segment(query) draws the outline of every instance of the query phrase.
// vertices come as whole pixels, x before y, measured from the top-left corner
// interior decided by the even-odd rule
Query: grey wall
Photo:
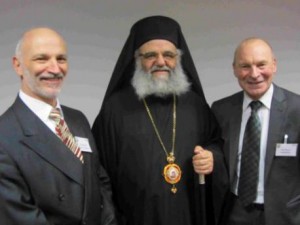
[[[0,0],[0,115],[4,112],[14,100],[19,89],[20,85],[19,79],[12,68],[11,61],[16,43],[24,31],[34,26],[49,26],[61,33],[68,42],[70,69],[60,100],[63,104],[79,109],[85,113],[92,124],[100,108],[103,96],[115,63],[131,27],[134,22],[143,17],[158,14],[172,17],[180,23],[197,67],[208,103],[233,93],[240,89],[232,73],[231,65],[234,48],[243,39],[250,36],[257,36],[267,39],[273,47],[278,60],[278,71],[274,81],[279,85],[298,93],[300,81],[299,71],[300,49],[300,0],[212,0],[208,1],[200,0],[110,0]]]

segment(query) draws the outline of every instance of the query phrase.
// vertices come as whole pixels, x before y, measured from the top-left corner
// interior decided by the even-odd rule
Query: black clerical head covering
[[[134,50],[138,49],[140,46],[149,41],[155,39],[163,39],[167,40],[171,42],[177,47],[178,47],[179,41],[179,32],[181,32],[179,24],[177,22],[170,18],[161,16],[154,16],[152,17],[148,17],[138,21],[133,26],[130,33],[134,35]]]
[[[164,39],[173,43],[177,48],[181,50],[183,54],[181,59],[182,67],[187,76],[189,81],[192,85],[192,89],[198,94],[200,95],[204,102],[206,102],[199,78],[193,61],[179,24],[174,20],[168,17],[162,16],[150,16],[142,19],[136,22],[132,27],[128,38],[122,50],[115,67],[109,84],[103,102],[107,100],[112,94],[127,85],[129,85],[135,70],[135,62],[134,53],[144,43],[154,39]]]

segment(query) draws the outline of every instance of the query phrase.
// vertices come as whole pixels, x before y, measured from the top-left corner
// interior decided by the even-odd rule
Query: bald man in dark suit
[[[87,119],[81,112],[61,105],[57,98],[67,73],[68,65],[66,44],[62,37],[56,32],[48,28],[35,28],[25,33],[18,44],[13,62],[14,68],[21,81],[21,88],[15,102],[0,118],[0,216],[1,224],[13,225],[80,224],[93,225],[116,224],[111,198],[110,183],[105,171],[100,165],[97,152]],[[63,143],[64,139],[58,134],[57,125],[49,116],[54,107],[59,110],[71,134],[67,140],[72,140],[76,150],[76,155],[72,147]]]
[[[300,225],[300,160],[298,144],[300,140],[300,96],[277,86],[273,82],[273,78],[277,70],[277,63],[271,47],[266,41],[258,38],[250,38],[241,42],[235,52],[233,66],[234,73],[243,91],[212,103],[212,108],[222,128],[222,136],[224,140],[224,152],[229,171],[231,188],[226,203],[225,216],[223,220],[224,224],[231,225]],[[258,154],[257,164],[252,161],[254,157],[250,157],[243,161],[244,153],[247,151],[245,147],[246,143],[243,139],[246,135],[247,124],[248,118],[252,117],[252,102],[260,102],[260,107],[256,112],[260,123],[261,131],[257,150]],[[248,160],[257,166],[249,171],[257,170],[256,176],[251,176],[245,169]],[[249,194],[249,186],[254,186],[254,195]],[[257,151],[253,144],[250,151]],[[241,186],[246,182],[246,189]],[[252,132],[252,142],[254,137]],[[249,199],[250,195],[254,197]]]

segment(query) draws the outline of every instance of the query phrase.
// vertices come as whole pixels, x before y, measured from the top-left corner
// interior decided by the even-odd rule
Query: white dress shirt
[[[19,92],[19,96],[24,103],[34,114],[40,118],[42,122],[44,122],[47,127],[53,132],[56,133],[55,130],[55,122],[49,118],[50,113],[53,107],[50,105],[42,101],[32,97],[28,95],[21,90]],[[57,98],[57,103],[56,108],[59,108],[62,114],[61,106]]]
[[[265,160],[265,156],[266,152],[267,142],[269,123],[271,104],[274,88],[272,83],[268,90],[259,100],[263,105],[259,108],[257,113],[261,123],[261,135],[260,148],[259,171],[259,177],[257,191],[257,196],[255,202],[260,204],[264,203],[264,182]],[[238,184],[240,172],[241,159],[243,140],[246,124],[250,116],[251,112],[251,107],[248,105],[253,101],[245,92],[244,95],[243,106],[242,110],[243,110],[241,125],[239,140],[237,166],[237,182],[234,182],[237,184],[234,191],[237,196],[238,190]]]

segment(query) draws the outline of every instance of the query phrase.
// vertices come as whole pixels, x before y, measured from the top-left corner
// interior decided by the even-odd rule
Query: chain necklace
[[[177,192],[177,187],[176,189],[175,184],[179,182],[181,178],[181,171],[180,167],[176,164],[174,163],[175,161],[175,156],[174,152],[175,148],[176,128],[176,97],[174,93],[173,98],[173,118],[172,139],[172,148],[169,154],[163,142],[154,120],[148,105],[145,99],[143,99],[143,102],[153,127],[157,137],[166,155],[166,159],[168,163],[164,168],[163,172],[163,176],[164,176],[166,182],[172,184],[171,192],[174,194]]]

